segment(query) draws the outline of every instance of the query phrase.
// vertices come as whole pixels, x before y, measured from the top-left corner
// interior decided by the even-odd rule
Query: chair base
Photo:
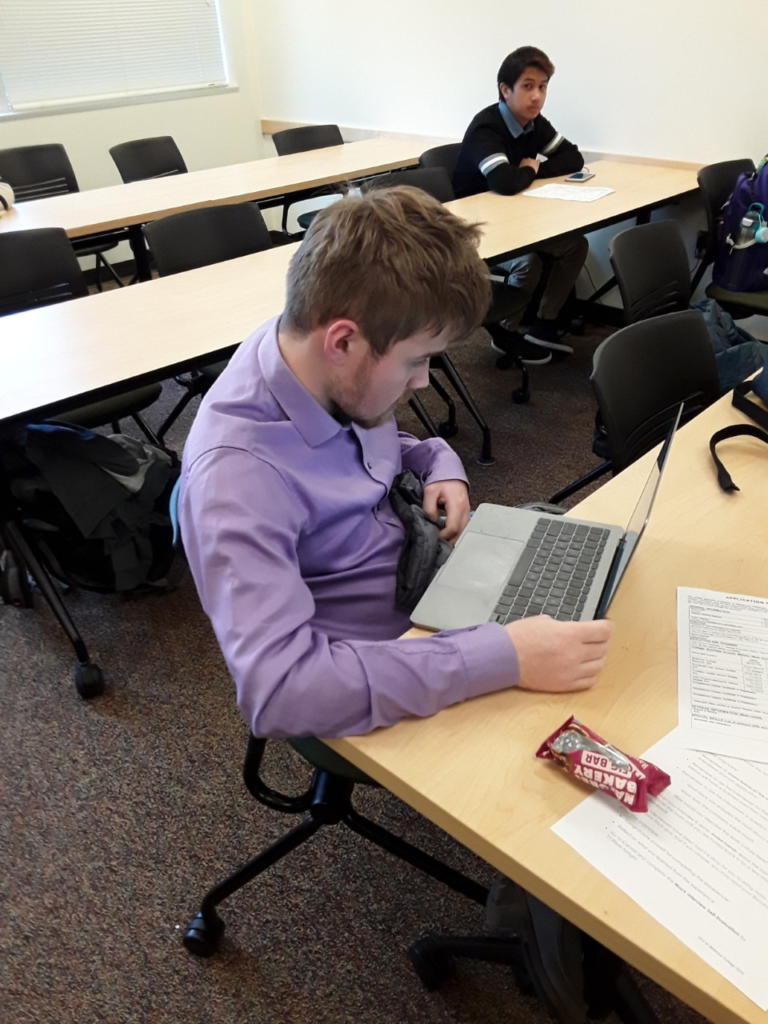
[[[190,922],[183,939],[184,946],[191,954],[207,958],[216,952],[224,933],[224,924],[216,912],[218,905],[265,870],[312,837],[322,826],[342,823],[353,831],[481,905],[485,904],[489,892],[486,888],[358,813],[351,804],[355,782],[316,769],[307,796],[308,812],[300,822],[280,839],[209,891],[202,900],[200,910]]]

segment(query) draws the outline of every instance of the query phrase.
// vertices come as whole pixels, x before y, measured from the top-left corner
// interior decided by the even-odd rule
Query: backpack
[[[37,549],[50,572],[61,581],[85,589],[106,593],[167,586],[166,576],[175,556],[169,505],[171,492],[181,470],[175,454],[123,434],[105,436],[79,426],[50,421],[18,428],[2,451],[4,468],[15,503],[21,528]]]
[[[719,230],[712,279],[715,285],[726,290],[736,292],[756,292],[768,290],[768,224],[765,219],[768,208],[768,163],[764,160],[753,174],[740,173],[732,193],[723,208],[721,225]]]

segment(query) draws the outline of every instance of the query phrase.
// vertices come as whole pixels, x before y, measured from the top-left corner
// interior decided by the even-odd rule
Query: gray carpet
[[[0,920],[0,1017],[14,1024],[128,1024],[266,1024],[276,1022],[479,1024],[539,1023],[548,1019],[532,996],[519,996],[509,969],[461,963],[457,977],[433,995],[422,989],[405,956],[409,944],[427,931],[473,934],[483,931],[482,910],[342,829],[327,829],[223,905],[227,931],[220,955],[208,961],[195,960],[181,946],[181,934],[206,888],[287,830],[295,820],[263,809],[249,797],[239,777],[247,733],[235,707],[232,686],[189,579],[175,593],[128,598],[69,592],[65,599],[106,679],[106,695],[86,703],[77,697],[71,680],[72,652],[41,599],[33,611],[0,606],[0,781],[3,914]],[[587,377],[598,334],[576,340],[577,354],[531,371],[533,395],[530,405],[513,406],[509,397],[518,374],[496,371],[486,335],[481,332],[454,351],[455,360],[493,428],[496,465],[487,469],[475,465],[480,435],[461,407],[455,445],[469,469],[473,499],[515,503],[543,498],[597,462],[589,451],[594,408]],[[387,792],[359,791],[362,812],[482,881],[490,880],[489,868]],[[273,786],[297,792],[309,777],[305,764],[283,744],[269,744],[266,771]],[[702,1020],[653,984],[647,991],[665,1024]],[[171,383],[152,419],[156,424],[180,391]],[[189,416],[168,440],[181,447]],[[421,432],[406,409],[401,426]]]

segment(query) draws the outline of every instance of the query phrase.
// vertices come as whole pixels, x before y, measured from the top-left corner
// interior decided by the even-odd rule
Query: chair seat
[[[153,384],[93,403],[56,416],[57,420],[90,428],[114,422],[141,411],[154,403],[162,394],[162,385]]]
[[[315,768],[350,780],[356,783],[372,785],[378,785],[375,781],[338,754],[317,738],[313,737],[288,739],[289,745]]]
[[[200,368],[200,373],[205,377],[212,381],[217,379],[228,365],[229,361],[228,359],[226,360],[222,360],[212,364],[208,364]]]
[[[114,231],[102,232],[80,237],[72,240],[73,248],[78,256],[92,255],[98,253],[104,252],[115,247],[122,242],[128,240],[128,232],[122,228]]]
[[[711,283],[706,289],[707,296],[715,300],[723,307],[738,307],[739,312],[743,311],[743,316],[768,314],[768,290],[760,292],[734,292],[728,291]]]

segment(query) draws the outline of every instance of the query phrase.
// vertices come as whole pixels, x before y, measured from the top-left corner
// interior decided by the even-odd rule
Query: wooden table
[[[372,139],[280,157],[271,158],[69,194],[18,204],[0,219],[0,232],[46,227],[62,227],[72,239],[100,231],[127,228],[140,279],[149,280],[150,266],[140,228],[142,224],[173,213],[221,204],[268,199],[417,164],[421,152],[429,147],[429,140],[416,138],[407,140],[378,137]]]
[[[595,161],[589,165],[596,175],[580,187],[609,187],[616,190],[611,194],[589,203],[530,198],[523,192],[511,197],[484,192],[445,205],[466,220],[483,223],[482,257],[486,259],[504,259],[534,249],[537,245],[572,231],[589,232],[639,215],[643,218],[652,210],[698,190],[695,171],[649,164],[637,164],[608,161]],[[533,182],[529,192],[543,185],[565,183],[564,177]]]
[[[623,958],[717,1024],[768,1024],[766,1014],[633,902],[551,831],[551,826],[589,794],[585,788],[533,755],[542,740],[572,713],[628,753],[640,754],[677,725],[676,586],[689,586],[768,597],[768,560],[765,555],[766,451],[762,442],[747,437],[722,444],[724,462],[742,491],[728,496],[718,489],[708,447],[709,436],[724,424],[749,422],[733,409],[727,396],[681,430],[676,439],[647,531],[610,610],[616,629],[606,669],[593,690],[571,695],[546,695],[512,690],[472,700],[425,720],[410,720],[363,737],[329,741],[329,745],[500,871],[509,876]],[[649,454],[578,505],[576,515],[625,524],[649,467]]]
[[[283,305],[285,272],[295,244],[182,274],[0,319],[0,420],[64,410],[107,395],[121,383],[140,384],[167,378],[183,369],[223,357],[265,319],[279,312]],[[482,194],[448,204],[457,215],[483,222],[480,255],[487,259],[530,248],[553,234],[594,226],[597,218],[628,216],[631,212],[657,205],[696,188],[694,172],[653,166],[595,162],[596,183],[610,183],[617,192],[593,203],[571,203]],[[187,185],[188,179],[277,163],[273,160],[61,197],[20,206],[0,222],[0,229],[28,210],[60,202],[144,188],[162,190]],[[376,139],[278,160],[341,155],[355,147],[393,141]],[[88,229],[118,223],[101,220]],[[145,205],[141,219],[147,218],[150,207]]]

